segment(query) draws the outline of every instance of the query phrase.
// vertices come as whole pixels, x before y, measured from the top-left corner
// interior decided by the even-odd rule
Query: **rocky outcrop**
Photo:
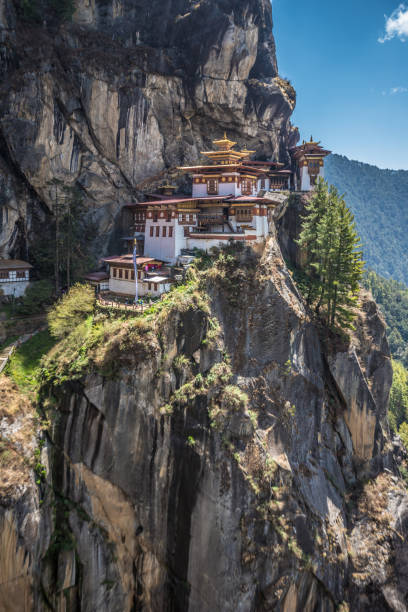
[[[256,611],[373,610],[403,610],[407,593],[406,574],[407,497],[394,461],[385,417],[391,377],[390,361],[383,322],[372,299],[363,293],[355,331],[350,337],[328,336],[312,321],[286,267],[274,234],[260,252],[246,251],[220,261],[206,275],[210,307],[184,301],[160,318],[158,338],[148,344],[124,344],[129,356],[116,357],[116,374],[90,373],[74,384],[49,385],[43,404],[51,423],[42,461],[49,466],[46,481],[41,484],[41,544],[33,546],[33,537],[16,528],[21,547],[26,547],[33,599],[41,610],[45,599],[55,610],[195,610]]]
[[[30,246],[47,224],[46,219],[53,207],[55,189],[50,183],[56,179],[66,185],[79,185],[100,232],[95,249],[106,250],[121,204],[134,200],[165,176],[167,171],[185,162],[195,162],[210,145],[212,139],[227,130],[229,136],[257,151],[258,156],[287,160],[289,144],[297,140],[297,132],[292,130],[289,119],[295,103],[294,92],[278,77],[272,28],[271,6],[268,0],[210,1],[110,2],[102,4],[79,0],[71,22],[58,23],[50,8],[41,26],[22,17],[23,4],[7,0],[0,15],[2,87],[0,91],[1,109],[0,136],[0,255],[30,257]],[[40,0],[31,0],[30,6],[36,7]]]

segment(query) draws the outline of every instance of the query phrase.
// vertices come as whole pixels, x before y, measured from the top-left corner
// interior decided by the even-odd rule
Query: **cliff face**
[[[355,333],[347,340],[325,335],[311,322],[285,264],[276,238],[273,234],[259,253],[243,252],[217,262],[206,275],[208,298],[187,300],[175,302],[166,315],[159,315],[154,333],[115,337],[115,371],[103,375],[92,367],[76,383],[46,383],[42,405],[49,420],[48,441],[41,454],[48,476],[38,489],[27,483],[1,516],[7,516],[8,538],[16,548],[22,567],[10,567],[3,578],[2,601],[9,601],[16,576],[26,575],[27,592],[37,611],[48,605],[57,610],[235,611],[274,610],[303,612],[345,610],[405,610],[408,587],[406,572],[407,496],[395,464],[386,421],[386,409],[392,374],[384,324],[372,299],[363,293]],[[294,203],[280,220],[281,232],[287,232],[285,244],[291,242]],[[37,529],[27,531],[27,521]]]
[[[134,200],[154,177],[164,178],[167,169],[200,159],[200,151],[208,149],[212,139],[227,130],[229,136],[257,151],[257,155],[287,160],[288,145],[296,141],[297,134],[290,126],[289,119],[295,103],[294,93],[278,77],[272,28],[270,0],[223,0],[179,1],[118,0],[99,3],[79,0],[72,23],[60,23],[43,8],[41,25],[22,19],[22,5],[6,0],[0,14],[0,70],[2,74],[0,136],[0,255],[29,257],[31,244],[46,225],[54,194],[49,182],[57,178],[66,185],[79,184],[99,231],[98,249],[105,250],[121,204]]]

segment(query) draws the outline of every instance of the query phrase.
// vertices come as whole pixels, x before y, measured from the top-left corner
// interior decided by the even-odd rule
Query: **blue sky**
[[[280,75],[291,80],[297,92],[297,107],[293,116],[293,123],[299,127],[302,139],[311,135],[334,152],[384,168],[408,169],[408,0],[404,3],[393,0],[343,0],[339,3],[332,0],[272,0],[277,57]]]

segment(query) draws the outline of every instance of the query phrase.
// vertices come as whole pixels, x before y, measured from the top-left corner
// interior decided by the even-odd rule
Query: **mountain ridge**
[[[408,170],[384,170],[363,162],[351,160],[342,155],[332,154],[325,161],[326,179],[340,191],[354,214],[358,231],[362,239],[364,256],[368,265],[380,275],[408,284],[408,251],[406,247],[406,235],[408,231]]]

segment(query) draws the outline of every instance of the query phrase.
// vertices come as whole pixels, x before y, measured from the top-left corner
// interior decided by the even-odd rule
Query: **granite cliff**
[[[293,199],[276,212],[278,230],[259,251],[226,252],[203,270],[191,273],[188,284],[169,296],[150,317],[113,323],[95,340],[103,317],[96,315],[94,333],[81,331],[57,348],[45,361],[40,405],[44,434],[37,485],[26,466],[25,477],[1,493],[1,543],[14,563],[1,565],[0,608],[7,610],[53,610],[258,611],[407,610],[407,563],[408,496],[398,470],[398,447],[390,440],[386,412],[392,374],[384,323],[370,295],[362,293],[355,331],[347,337],[329,336],[310,317],[283,258],[293,247],[301,201]],[[3,432],[19,432],[19,417],[3,416]]]
[[[389,438],[387,404],[392,375],[384,322],[369,295],[362,293],[355,331],[346,338],[328,334],[311,318],[289,270],[300,261],[295,241],[304,202],[294,196],[275,210],[276,231],[256,251],[228,251],[190,274],[188,283],[169,295],[149,316],[116,322],[100,312],[56,346],[44,362],[37,415],[33,406],[3,377],[0,395],[2,483],[0,489],[0,609],[7,611],[116,612],[143,610],[147,612],[267,611],[304,612],[407,610],[408,500],[398,467],[404,452]],[[71,23],[62,23],[52,11],[36,23],[23,18],[25,8],[45,5],[5,1],[0,12],[1,33],[0,254],[30,258],[30,248],[46,225],[52,208],[51,180],[80,185],[99,230],[99,251],[108,248],[122,202],[135,199],[178,164],[195,160],[213,137],[224,131],[262,156],[284,159],[297,135],[288,122],[296,100],[292,88],[278,77],[269,0],[78,1]]]
[[[181,163],[196,161],[214,138],[227,130],[229,136],[255,150],[260,157],[287,159],[289,145],[297,141],[297,132],[290,127],[289,119],[295,104],[295,91],[278,76],[272,30],[272,14],[269,0],[160,0],[120,0],[101,2],[78,0],[71,22],[61,21],[48,5],[36,0],[24,2],[5,0],[0,13],[0,70],[2,77],[0,135],[0,256],[30,257],[30,247],[47,224],[54,197],[50,182],[56,179],[67,185],[79,184],[99,233],[95,249],[99,254],[107,248],[122,203],[135,200],[159,178],[163,179],[168,171]],[[37,10],[37,20],[27,18],[27,9]]]

